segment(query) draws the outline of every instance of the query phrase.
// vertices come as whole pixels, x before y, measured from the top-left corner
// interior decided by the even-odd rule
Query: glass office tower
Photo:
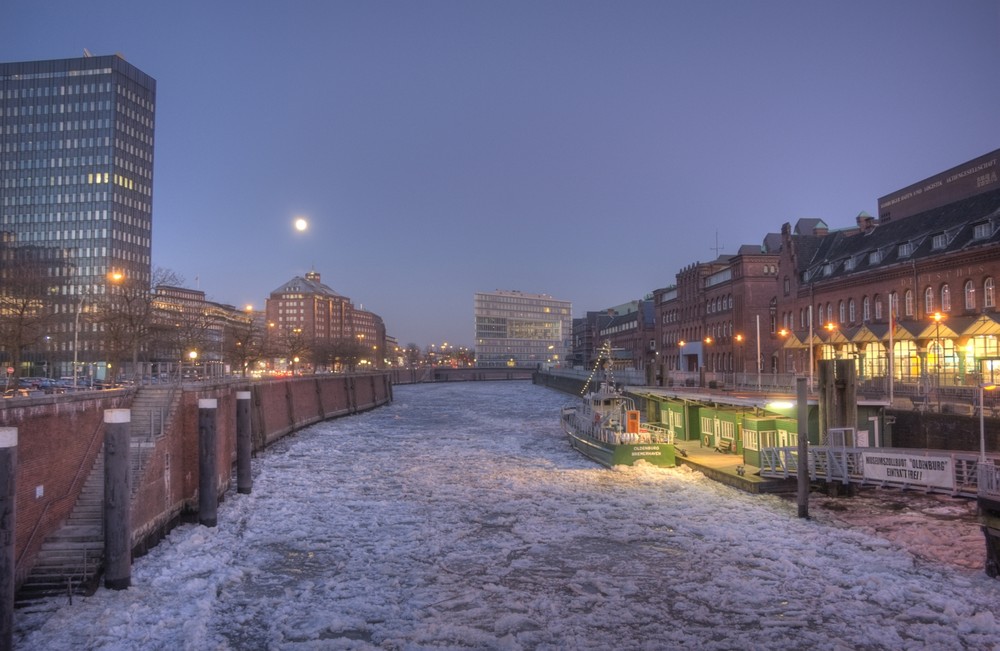
[[[494,292],[475,293],[476,367],[492,368],[509,367],[531,368],[546,367],[561,364],[570,349],[572,333],[571,302],[555,299],[547,295],[498,290]]]
[[[45,323],[44,339],[32,343],[25,364],[34,365],[45,359],[47,376],[66,372],[66,363],[97,364],[103,359],[102,323],[85,317],[116,282],[149,288],[151,271],[152,196],[156,81],[117,55],[28,62],[0,63],[0,274],[30,264],[46,277],[47,303],[53,315]],[[33,365],[24,374],[39,374]]]

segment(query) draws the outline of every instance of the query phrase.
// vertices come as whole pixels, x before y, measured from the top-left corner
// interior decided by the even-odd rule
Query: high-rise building
[[[543,365],[561,364],[571,349],[572,331],[571,302],[556,299],[547,295],[498,290],[494,292],[475,293],[476,363],[478,367],[494,368],[501,367],[537,367]]]
[[[44,355],[58,363],[79,358],[79,362],[92,364],[108,359],[102,325],[86,315],[120,283],[149,290],[151,269],[152,202],[156,81],[117,55],[26,62],[0,63],[0,256],[9,275],[14,263],[31,263],[35,273],[45,277],[46,306],[51,316],[34,335],[45,338]],[[36,355],[42,346],[32,341]]]

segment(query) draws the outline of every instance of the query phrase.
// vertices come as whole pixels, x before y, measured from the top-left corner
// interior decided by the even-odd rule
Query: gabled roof
[[[328,286],[321,282],[307,279],[300,276],[296,276],[281,286],[271,292],[271,295],[277,294],[298,293],[319,295],[344,298]]]
[[[955,252],[974,247],[1000,244],[1000,190],[995,190],[899,220],[877,225],[868,232],[853,230],[832,232],[821,240],[808,264],[804,278],[805,282],[817,282],[855,273],[868,272],[895,264]],[[990,235],[982,238],[974,238],[975,224],[990,221]],[[935,246],[935,238],[939,235],[944,237],[944,246]],[[902,250],[900,245],[910,245]]]

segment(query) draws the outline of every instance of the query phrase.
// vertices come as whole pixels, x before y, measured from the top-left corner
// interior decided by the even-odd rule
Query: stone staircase
[[[28,577],[17,593],[17,605],[23,606],[46,596],[62,594],[91,594],[98,586],[103,566],[104,537],[103,524],[104,476],[104,454],[103,445],[70,515],[60,529],[43,542],[37,561]],[[171,415],[178,407],[181,393],[171,386],[140,387],[132,401],[130,431],[131,442],[130,459],[130,484],[133,497],[136,493],[143,469],[159,438],[163,436]]]
[[[42,597],[60,594],[90,594],[96,588],[98,577],[103,565],[103,543],[104,457],[102,445],[89,475],[69,517],[60,529],[44,541],[35,564],[28,578],[18,591],[16,602],[20,607]]]
[[[178,408],[181,394],[173,384],[141,387],[132,400],[130,431],[131,442],[130,459],[130,486],[133,497],[137,492],[142,471],[149,457],[155,449],[156,443],[166,433],[165,429],[170,421],[171,414]]]

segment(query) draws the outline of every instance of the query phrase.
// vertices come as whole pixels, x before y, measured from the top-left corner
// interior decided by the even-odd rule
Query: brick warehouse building
[[[691,264],[677,273],[675,285],[654,291],[659,362],[656,383],[670,383],[694,371],[727,375],[752,384],[752,373],[814,375],[818,359],[854,358],[864,387],[884,393],[890,374],[901,393],[925,394],[940,386],[977,384],[980,379],[1000,381],[995,285],[1000,269],[1000,187],[998,180],[999,149],[878,199],[878,219],[862,212],[848,229],[832,229],[821,219],[803,219],[765,236],[761,246],[742,246],[737,255],[724,255],[712,262]]]
[[[762,245],[743,245],[736,255],[724,255],[709,263],[694,263],[677,273],[675,286],[653,291],[657,320],[657,341],[660,347],[659,379],[671,371],[694,372],[702,368],[711,372],[754,374],[758,372],[758,348],[764,359],[773,352],[776,344],[771,334],[771,312],[774,283],[778,268],[777,239],[769,234]]]
[[[810,233],[784,225],[779,270],[780,282],[775,300],[782,321],[778,333],[784,339],[783,353],[774,361],[786,371],[810,369],[818,359],[856,358],[859,379],[882,388],[890,375],[907,390],[921,394],[938,386],[973,385],[991,377],[998,359],[997,336],[1000,332],[996,309],[995,285],[1000,269],[1000,185],[997,174],[1000,149],[879,199],[879,219],[862,212],[851,229],[827,232],[819,228]]]

